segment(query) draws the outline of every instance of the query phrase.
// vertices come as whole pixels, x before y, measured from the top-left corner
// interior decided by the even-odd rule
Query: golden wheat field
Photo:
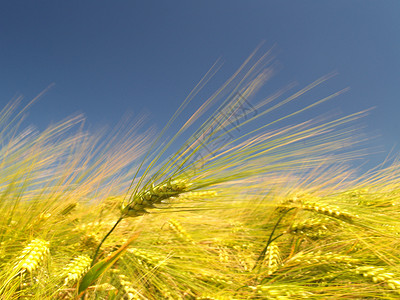
[[[180,116],[192,99],[212,77],[214,70],[210,70],[160,132],[145,129],[142,118],[125,122],[109,134],[94,134],[84,129],[82,116],[76,116],[50,126],[42,132],[19,128],[25,111],[15,100],[0,111],[0,299],[16,299],[309,299],[400,299],[400,164],[395,160],[385,167],[377,167],[361,174],[357,169],[358,159],[368,153],[362,148],[366,138],[357,123],[367,112],[332,117],[326,116],[286,125],[290,119],[344,92],[338,91],[275,119],[274,113],[329,79],[331,75],[320,78],[297,90],[286,87],[255,102],[254,96],[274,72],[270,54],[260,55],[256,50],[230,79],[183,122]],[[174,124],[180,122],[179,129],[174,131]]]

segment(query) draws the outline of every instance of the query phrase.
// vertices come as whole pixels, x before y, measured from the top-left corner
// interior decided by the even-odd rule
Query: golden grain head
[[[65,268],[64,271],[65,277],[65,281],[64,279],[65,284],[79,280],[86,272],[90,267],[92,260],[91,258],[85,255],[80,255],[72,260]]]
[[[131,247],[126,251],[131,254],[131,258],[132,258],[140,265],[146,268],[158,268],[162,265],[166,263],[166,259],[155,254],[144,250]]]
[[[293,299],[309,299],[312,295],[312,293],[306,291],[301,287],[294,285],[289,284],[287,285],[272,285],[270,286],[266,285],[248,286],[248,288],[256,292],[261,297],[266,297],[266,299],[286,300]]]
[[[122,274],[121,274],[119,275],[118,276],[119,282],[121,286],[121,287],[125,293],[125,297],[126,297],[130,300],[142,299],[139,297],[140,293],[137,289],[135,289],[132,282],[130,281],[129,281],[128,277]]]
[[[270,275],[274,273],[278,268],[281,262],[280,251],[278,245],[274,242],[272,242],[268,247],[264,258],[263,265],[267,270],[267,275]]]
[[[199,279],[206,282],[210,282],[219,286],[229,286],[233,284],[232,280],[226,276],[204,271],[201,272],[195,275],[198,279]]]
[[[344,255],[339,253],[329,252],[316,251],[314,252],[310,252],[306,253],[300,252],[293,257],[289,261],[300,263],[305,263],[310,265],[317,264],[331,264],[333,265],[341,263],[351,266],[351,265],[359,263],[359,259],[354,258],[348,255]]]
[[[195,243],[192,238],[186,231],[180,223],[180,222],[174,219],[170,219],[168,222],[169,226],[174,233],[183,241],[193,244]]]
[[[147,213],[146,209],[153,208],[155,204],[159,204],[168,199],[172,197],[176,197],[183,193],[187,192],[191,185],[187,180],[180,180],[168,180],[165,182],[155,186],[154,185],[150,186],[147,190],[141,192],[134,196],[132,201],[127,205],[122,208],[122,215],[128,217],[134,217],[142,215]]]
[[[195,191],[191,192],[186,192],[180,195],[178,197],[186,200],[190,200],[205,199],[212,198],[218,196],[218,193],[215,191]]]
[[[345,221],[351,223],[359,216],[349,212],[342,208],[324,203],[323,199],[306,193],[299,193],[294,196],[288,198],[281,202],[277,205],[277,209],[279,212],[283,212],[293,208],[301,209],[324,215]]]
[[[39,239],[33,239],[23,250],[19,257],[19,261],[18,265],[21,269],[22,273],[26,271],[30,273],[37,269],[40,263],[44,260],[45,256],[49,253],[49,246],[50,242]]]
[[[301,207],[305,210],[314,212],[329,216],[338,219],[348,222],[353,222],[353,220],[359,217],[350,213],[345,210],[340,208],[336,206],[313,202],[304,202]]]
[[[368,278],[371,278],[374,283],[385,283],[390,289],[395,290],[400,293],[400,280],[395,279],[395,274],[393,273],[387,272],[384,268],[380,267],[370,266],[362,266],[355,269],[356,273]]]
[[[286,233],[294,235],[305,236],[314,240],[324,237],[328,235],[330,226],[334,224],[328,220],[319,218],[309,218],[295,223],[294,223],[287,229]]]

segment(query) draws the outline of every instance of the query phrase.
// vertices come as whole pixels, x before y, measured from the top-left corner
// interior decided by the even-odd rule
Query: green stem
[[[265,255],[269,246],[272,242],[278,238],[284,234],[281,234],[276,237],[274,239],[273,236],[279,224],[287,213],[294,208],[291,208],[282,213],[282,214],[276,223],[269,237],[268,241],[266,245],[260,254],[257,260],[255,266],[254,264],[253,270],[257,267],[260,262],[265,258]]]
[[[117,226],[124,218],[124,216],[121,216],[116,222],[114,225],[104,237],[98,246],[95,252],[91,265],[92,266],[94,265],[100,249],[102,245],[104,242],[108,237],[114,230]]]

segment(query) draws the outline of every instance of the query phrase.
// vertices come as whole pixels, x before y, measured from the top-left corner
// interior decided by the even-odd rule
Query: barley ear
[[[315,265],[316,264],[330,264],[335,265],[340,263],[345,264],[349,266],[359,263],[359,259],[353,257],[348,255],[344,255],[339,253],[329,252],[316,251],[314,252],[310,252],[306,253],[300,252],[291,258],[288,262],[295,262],[301,264]]]
[[[183,241],[188,243],[195,244],[195,243],[192,238],[186,231],[178,221],[174,219],[170,219],[168,222],[168,223],[170,227],[179,238]]]
[[[65,273],[65,281],[64,279],[65,284],[79,280],[83,275],[90,267],[92,259],[84,254],[73,259],[65,268],[64,275]]]
[[[280,285],[266,285],[248,286],[251,290],[255,291],[258,295],[264,299],[274,299],[278,300],[295,299],[312,299],[313,294],[307,291],[302,287],[296,285],[290,284],[286,285],[282,284]]]
[[[354,219],[358,218],[358,216],[350,213],[346,211],[335,206],[317,203],[315,202],[304,202],[302,205],[302,209],[315,212],[321,214],[325,215],[348,222],[349,223],[353,223]]]
[[[317,239],[321,237],[324,237],[329,231],[328,227],[329,225],[328,220],[323,220],[319,218],[309,218],[299,222],[293,223],[286,232],[292,235],[297,235],[304,236],[308,237],[312,239]]]
[[[137,300],[142,299],[139,297],[140,293],[137,289],[135,289],[133,284],[129,279],[128,277],[122,274],[121,274],[117,276],[121,287],[126,297],[130,300]]]
[[[122,207],[122,215],[125,217],[133,217],[140,216],[147,213],[146,209],[153,208],[155,204],[160,204],[165,200],[171,197],[175,197],[187,191],[191,185],[187,180],[168,180],[167,182],[160,184],[156,186],[152,186],[148,189],[137,194],[133,196],[133,198],[128,205]]]
[[[48,247],[50,243],[46,241],[39,239],[33,239],[23,250],[21,255],[19,256],[19,260],[18,267],[21,268],[21,273],[29,272],[30,273],[37,269],[40,263],[44,260],[45,256],[50,252]]]
[[[373,279],[371,280],[375,283],[384,283],[391,289],[395,291],[400,294],[400,280],[395,279],[395,274],[387,272],[386,272],[384,268],[372,266],[362,266],[355,269],[356,273],[368,278]]]
[[[267,269],[267,275],[270,275],[274,273],[278,268],[280,264],[281,260],[280,253],[278,245],[274,242],[272,242],[268,247],[265,256],[263,263],[263,264]]]

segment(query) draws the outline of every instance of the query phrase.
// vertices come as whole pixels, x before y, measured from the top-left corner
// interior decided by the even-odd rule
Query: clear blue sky
[[[367,130],[376,131],[382,136],[379,141],[387,151],[400,141],[400,0],[289,0],[246,0],[158,1],[48,0],[28,1],[13,0],[0,3],[0,99],[2,107],[17,93],[23,94],[28,101],[51,83],[57,84],[30,111],[29,121],[41,128],[53,121],[57,121],[76,112],[83,112],[94,127],[100,124],[114,124],[128,110],[139,114],[145,110],[151,113],[150,122],[162,126],[202,76],[218,58],[222,58],[225,64],[217,77],[214,88],[230,75],[261,42],[265,41],[264,50],[276,44],[275,53],[282,67],[270,88],[276,89],[293,80],[297,80],[302,86],[336,69],[340,75],[323,87],[319,95],[328,94],[350,85],[351,90],[328,105],[319,108],[321,114],[332,108],[338,108],[345,114],[376,106],[366,121]]]

